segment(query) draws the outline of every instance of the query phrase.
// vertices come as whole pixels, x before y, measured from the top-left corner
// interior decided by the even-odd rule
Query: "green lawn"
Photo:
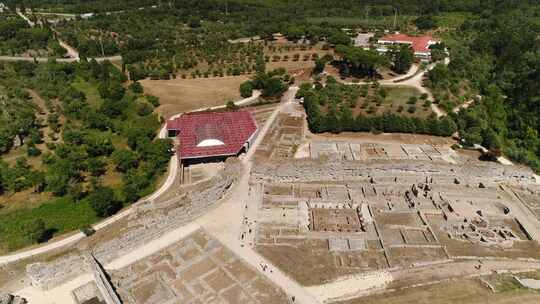
[[[69,198],[64,197],[52,200],[32,209],[22,209],[5,212],[0,211],[0,253],[16,250],[32,244],[25,229],[30,222],[35,219],[42,219],[46,224],[46,228],[56,235],[75,230],[87,225],[94,223],[99,220],[95,213],[86,201],[75,202]]]
[[[411,97],[415,97],[420,98],[420,92],[416,89],[411,87],[391,86],[387,86],[383,87],[387,90],[386,102],[395,104],[400,105],[405,105],[410,98]]]
[[[98,91],[97,86],[86,81],[80,78],[77,78],[73,83],[72,81],[72,86],[78,90],[84,93],[86,96],[88,103],[94,107],[97,108],[103,103],[103,100],[100,95]]]

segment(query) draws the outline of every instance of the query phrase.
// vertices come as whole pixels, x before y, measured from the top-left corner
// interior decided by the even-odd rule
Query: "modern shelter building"
[[[250,112],[244,111],[238,111],[234,112],[201,112],[184,114],[167,122],[167,130],[170,137],[177,137],[179,144],[177,148],[178,157],[184,164],[224,160],[228,157],[232,156],[236,156],[248,150],[253,145],[258,133],[258,127],[256,122]]]
[[[439,43],[438,41],[434,40],[434,38],[430,36],[411,36],[404,34],[398,33],[382,36],[378,41],[379,47],[376,49],[380,52],[384,53],[388,51],[388,48],[385,46],[398,44],[399,45],[403,44],[410,45],[413,50],[415,57],[421,60],[430,61],[431,59],[431,51],[430,46]]]

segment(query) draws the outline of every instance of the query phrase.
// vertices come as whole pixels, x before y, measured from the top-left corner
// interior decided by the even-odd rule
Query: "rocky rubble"
[[[27,302],[24,298],[17,296],[16,296],[9,294],[3,294],[5,295],[0,295],[0,304],[26,304]]]

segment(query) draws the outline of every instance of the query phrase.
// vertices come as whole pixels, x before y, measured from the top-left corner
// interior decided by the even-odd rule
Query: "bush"
[[[407,109],[408,112],[412,114],[416,112],[416,106],[413,105],[411,106]]]
[[[83,227],[79,230],[86,236],[87,236],[87,237],[92,235],[95,234],[96,231],[89,225],[87,225]]]
[[[159,97],[151,95],[146,95],[146,100],[155,107],[158,107],[160,105],[160,101]]]
[[[107,217],[116,213],[122,208],[122,204],[115,198],[114,192],[111,188],[107,187],[100,187],[92,191],[88,196],[88,200],[92,208],[96,213],[100,217]]]
[[[240,91],[240,95],[245,98],[251,97],[253,94],[253,85],[251,81],[246,81],[241,84],[239,89]]]
[[[42,219],[33,219],[26,227],[26,231],[28,236],[33,243],[40,243],[46,241],[47,237],[47,231],[45,223]]]
[[[226,105],[226,110],[229,111],[238,111],[239,109],[239,107],[232,101],[228,101]]]
[[[417,103],[418,99],[417,97],[413,96],[412,97],[411,96],[407,102],[408,104],[415,105]]]
[[[137,106],[137,114],[141,116],[146,116],[152,113],[153,111],[153,106],[145,102],[142,103],[139,103]]]
[[[142,94],[144,92],[144,88],[142,86],[139,82],[133,82],[133,83],[129,85],[129,88],[133,93],[138,94]]]
[[[41,150],[36,147],[35,145],[31,144],[27,149],[27,155],[30,157],[36,157],[40,155],[41,155]]]

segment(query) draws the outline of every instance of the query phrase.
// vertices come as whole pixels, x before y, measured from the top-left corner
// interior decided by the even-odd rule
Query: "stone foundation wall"
[[[514,166],[505,166],[493,163],[471,164],[464,164],[460,165],[436,163],[409,160],[405,163],[397,161],[372,161],[368,162],[350,161],[337,161],[329,162],[325,161],[300,159],[283,162],[271,161],[259,164],[253,168],[251,177],[253,182],[301,182],[359,180],[373,177],[410,175],[411,176],[430,177],[447,179],[449,176],[462,178],[466,181],[473,181],[477,183],[482,181],[491,182],[516,182],[525,184],[534,182],[534,174],[529,168]]]

